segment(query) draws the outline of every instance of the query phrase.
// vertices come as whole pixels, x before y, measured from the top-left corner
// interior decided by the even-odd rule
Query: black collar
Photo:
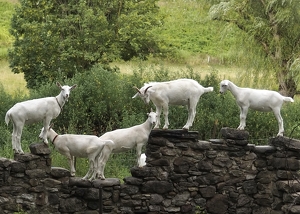
[[[59,102],[58,101],[57,97],[55,97],[58,104],[62,112],[62,108]]]
[[[58,135],[57,135],[53,138],[52,143],[53,145],[54,143],[54,142]]]

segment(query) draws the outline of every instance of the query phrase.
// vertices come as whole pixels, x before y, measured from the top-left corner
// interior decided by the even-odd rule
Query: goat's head
[[[49,136],[50,132],[53,132],[52,126],[53,128],[53,124],[54,123],[50,124],[47,130],[46,136],[49,137],[50,135]],[[44,135],[44,130],[45,130],[43,126],[39,135],[39,138],[42,139],[43,139]]]
[[[227,80],[223,80],[222,82],[221,80],[220,87],[220,92],[221,94],[225,93],[228,89],[229,81]]]
[[[156,123],[157,119],[157,114],[156,113],[152,111],[152,110],[151,108],[151,112],[146,115],[148,115],[148,119],[151,123],[153,125]]]
[[[153,86],[149,86],[149,85],[147,86],[140,89],[142,90],[140,90],[136,87],[132,87],[138,91],[132,98],[137,98],[135,97],[140,96],[141,98],[145,103],[145,104],[149,104],[150,100],[150,89],[149,91],[147,90]]]
[[[67,101],[68,101],[69,95],[70,97],[70,92],[78,86],[76,84],[72,86],[67,86],[69,85],[62,86],[58,81],[56,84],[61,90],[61,94],[64,100]]]

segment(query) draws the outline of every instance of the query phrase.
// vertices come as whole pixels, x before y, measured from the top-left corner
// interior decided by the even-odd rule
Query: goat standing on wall
[[[5,121],[8,126],[9,121],[11,120],[13,124],[12,143],[12,148],[16,154],[21,153],[19,154],[24,154],[24,153],[21,147],[21,137],[23,128],[25,124],[32,124],[38,122],[43,121],[44,133],[43,131],[42,138],[44,143],[48,145],[48,141],[46,136],[51,120],[57,117],[60,113],[65,103],[68,99],[71,91],[77,86],[76,84],[70,87],[66,85],[62,86],[58,81],[56,84],[61,90],[60,94],[55,97],[49,97],[30,100],[18,103],[8,110],[5,117]]]
[[[108,140],[100,140],[97,136],[93,135],[80,135],[70,134],[58,135],[50,126],[47,132],[47,136],[52,142],[58,152],[63,155],[66,156],[69,162],[71,176],[75,176],[76,170],[74,164],[74,157],[85,158],[89,158],[89,169],[85,176],[82,179],[94,180],[96,177],[98,161],[101,152],[105,145],[112,147],[114,141]],[[43,138],[44,128],[43,127],[40,134],[40,138]]]
[[[247,88],[241,88],[237,86],[229,80],[223,80],[220,84],[220,93],[225,93],[227,89],[233,94],[240,109],[240,124],[237,129],[242,130],[246,127],[246,118],[249,108],[255,110],[265,112],[273,111],[274,114],[278,122],[279,127],[279,131],[277,136],[283,136],[284,131],[283,120],[280,112],[283,102],[294,102],[293,98],[283,96],[275,91],[266,90],[262,90]]]
[[[111,153],[119,153],[127,151],[136,147],[136,153],[137,157],[136,162],[138,166],[140,160],[142,147],[147,143],[152,127],[155,123],[157,118],[156,113],[151,111],[148,115],[147,119],[144,123],[128,128],[114,130],[106,133],[99,137],[102,140],[111,140],[115,143],[112,145],[104,146],[99,159],[98,164],[98,171],[97,176],[102,179],[105,179],[104,173],[104,169],[107,161]]]
[[[168,111],[169,105],[180,105],[187,106],[188,112],[188,118],[187,122],[183,128],[187,130],[191,127],[195,117],[197,104],[202,94],[213,91],[213,87],[208,87],[206,88],[200,85],[197,81],[190,79],[180,79],[166,82],[155,82],[145,83],[141,89],[134,87],[138,92],[131,98],[136,98],[138,95],[147,105],[151,100],[156,107],[157,121],[154,129],[158,129],[160,125],[160,115],[163,108],[163,111],[165,122],[163,129],[168,129],[169,124],[168,117]]]

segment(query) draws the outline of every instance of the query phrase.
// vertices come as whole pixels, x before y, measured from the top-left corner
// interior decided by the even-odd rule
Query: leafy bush
[[[219,132],[222,127],[236,128],[239,124],[239,110],[234,98],[230,92],[223,95],[218,94],[220,78],[217,70],[212,70],[209,75],[201,78],[201,73],[189,68],[172,72],[163,66],[147,71],[141,67],[134,71],[132,75],[122,74],[116,69],[108,69],[98,64],[89,71],[89,75],[81,74],[76,74],[73,78],[61,83],[70,85],[77,84],[77,88],[72,92],[60,115],[53,121],[55,130],[60,134],[68,133],[101,135],[106,132],[119,128],[124,128],[143,123],[147,118],[146,113],[155,108],[153,104],[147,105],[140,99],[131,99],[136,92],[131,86],[141,87],[145,82],[154,81],[163,81],[181,78],[191,78],[196,80],[205,87],[213,86],[215,91],[202,95],[197,106],[197,113],[191,131],[198,131],[200,140],[205,140],[213,138],[220,138]],[[248,114],[246,130],[250,132],[250,141],[257,144],[267,144],[270,137],[276,136],[278,129],[277,122],[272,112],[268,113],[255,112],[250,110]],[[0,87],[0,98],[1,102],[0,115],[3,119],[6,111],[15,103],[23,100],[49,96],[56,96],[60,91],[54,83],[48,83],[35,90],[30,91],[30,97],[19,96],[11,97]],[[121,178],[130,175],[129,170],[135,163],[135,150],[122,154],[115,154],[108,162],[105,171],[106,177],[117,176]],[[285,124],[286,135],[295,138],[299,138],[300,125],[298,115],[299,105],[296,98],[296,103],[284,105],[282,112]],[[170,106],[169,120],[171,129],[181,129],[186,122],[188,113],[185,107],[177,106]],[[22,148],[28,152],[28,145],[39,141],[38,136],[43,123],[39,123],[24,127],[22,138]],[[4,122],[0,125],[2,156],[12,157],[11,140],[12,125],[6,126]],[[50,145],[52,152],[53,165],[69,168],[66,158],[61,155]],[[88,167],[87,159],[77,159],[77,176],[84,176]]]

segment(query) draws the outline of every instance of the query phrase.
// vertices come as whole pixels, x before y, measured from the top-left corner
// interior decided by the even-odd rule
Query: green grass
[[[3,86],[6,92],[13,96],[13,95],[17,94],[21,94],[28,95],[29,92],[27,88],[26,87],[26,82],[24,78],[24,74],[23,73],[19,74],[14,74],[11,70],[9,66],[9,64],[7,60],[1,60],[0,63],[0,73],[1,77],[0,78],[0,82]]]

